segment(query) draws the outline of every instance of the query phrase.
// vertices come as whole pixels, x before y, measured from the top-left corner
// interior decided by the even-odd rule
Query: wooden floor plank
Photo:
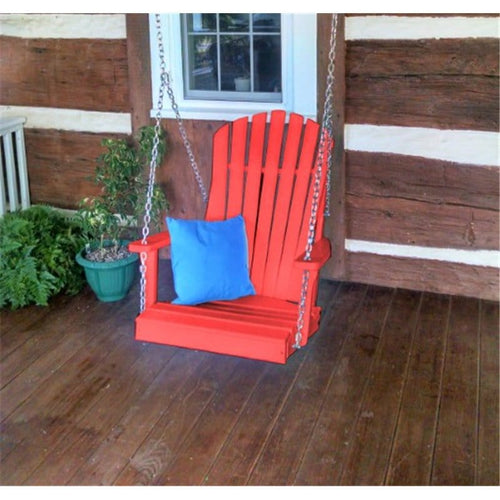
[[[7,484],[22,484],[39,465],[54,446],[63,439],[65,434],[71,431],[77,424],[78,420],[93,403],[102,396],[110,380],[110,375],[106,370],[105,360],[114,360],[116,370],[120,370],[130,357],[137,355],[139,347],[127,340],[124,328],[128,330],[131,336],[133,318],[129,314],[125,315],[110,316],[106,321],[99,325],[101,333],[96,342],[81,348],[58,370],[51,375],[39,389],[10,415],[2,424],[2,431],[14,437],[17,444],[8,456],[2,459],[0,471]],[[126,310],[127,302],[122,309]]]
[[[0,310],[0,359],[5,359],[10,353],[32,337],[32,332],[36,330],[36,324],[42,322],[45,317],[55,313],[53,311],[60,311],[66,307],[73,307],[75,298],[64,294],[60,294],[52,299],[47,306],[39,306],[33,305],[15,310],[10,310],[4,309]],[[82,294],[86,293],[85,289]]]
[[[33,361],[33,348],[28,355],[23,348],[30,342],[27,342],[18,350],[6,359],[5,363],[9,365],[14,354],[18,365],[18,374],[0,390],[0,398],[2,402],[0,413],[2,421],[31,394],[37,391],[39,387],[43,385],[47,379],[71,358],[77,350],[82,349],[99,334],[99,330],[95,328],[86,328],[87,322],[85,318],[86,314],[92,315],[94,321],[103,321],[107,316],[115,314],[124,304],[107,305],[93,300],[88,307],[80,309],[76,308],[82,321],[79,325],[70,317],[65,321],[58,322],[57,326],[41,327],[37,332],[34,341],[37,345],[36,349],[38,356]],[[75,327],[79,329],[80,334],[76,337],[64,335],[68,330]],[[24,352],[25,358],[19,363],[20,350]]]
[[[159,352],[170,350],[176,354],[164,365],[162,370],[147,389],[143,393],[128,409],[122,418],[117,420],[115,424],[85,463],[76,471],[66,484],[75,486],[88,485],[112,485],[137,450],[160,419],[175,401],[175,397],[183,390],[188,380],[195,374],[204,358],[201,354],[194,356],[192,352],[188,350],[171,348],[166,346],[155,346]]]
[[[240,486],[245,484],[255,461],[259,454],[272,428],[274,421],[280,410],[300,367],[304,362],[305,356],[300,352],[293,355],[284,366],[278,365],[267,366],[259,383],[220,451],[215,457],[204,478],[203,484],[210,485],[225,485]]]
[[[176,396],[169,407],[136,451],[127,465],[113,484],[124,486],[154,484],[158,478],[178,456],[178,451],[187,439],[206,408],[213,403],[217,393],[228,381],[240,360],[236,358],[204,353],[192,352],[192,355],[203,356],[204,361],[193,377],[188,377],[188,382],[181,393]]]
[[[499,387],[499,304],[494,302],[481,301],[480,334],[480,369],[479,392],[478,441],[476,485],[495,486],[500,486],[499,469],[499,396],[500,392]]]
[[[456,485],[461,486],[474,485],[475,479],[477,441],[478,385],[478,368],[479,300],[471,300],[453,296],[450,317],[448,340],[440,399],[440,405],[431,481],[432,485]]]
[[[319,300],[325,307],[319,332],[284,365],[280,365],[134,341],[134,321],[138,308],[137,282],[128,298],[113,305],[98,303],[89,289],[75,297],[56,297],[47,308],[31,307],[2,315],[0,372],[5,385],[0,392],[0,484],[136,485],[191,484],[222,485],[294,484],[299,485],[372,484],[419,485],[460,483],[498,486],[499,384],[499,303],[423,293],[418,315],[416,309],[420,293],[372,286],[321,281]],[[173,297],[170,262],[160,261],[160,292],[164,298]]]
[[[159,349],[155,346],[136,344],[135,354],[123,360],[123,365],[128,367],[126,371],[117,368],[118,364],[113,356],[108,357],[103,365],[103,371],[108,377],[108,383],[95,403],[88,406],[85,412],[75,425],[64,434],[64,439],[60,439],[56,445],[52,446],[42,463],[36,468],[25,482],[26,485],[44,486],[49,485],[64,485],[70,477],[76,473],[90,457],[92,452],[109,433],[130,407],[146,390],[164,366],[174,354],[174,349]]]
[[[435,434],[445,349],[449,314],[450,297],[443,295],[424,294],[409,363],[408,371],[403,391],[392,451],[386,466],[386,474],[385,485],[426,485],[430,482]]]
[[[240,359],[234,369],[226,384],[220,387],[210,404],[206,406],[196,424],[177,452],[175,457],[155,480],[155,485],[198,485],[203,484],[214,456],[216,456],[237,420],[240,412],[245,408],[249,398],[253,393],[264,371],[263,363],[255,360]]]
[[[349,447],[349,455],[339,482],[344,485],[369,485],[374,486],[383,485],[385,479],[384,468],[390,456],[393,437],[397,421],[397,415],[411,347],[420,309],[421,293],[408,291],[399,291],[393,301],[368,382],[361,406],[356,417],[356,421]]]
[[[359,295],[357,300],[347,300],[354,304],[358,303],[361,308],[350,310],[345,317],[345,327],[350,332],[342,346],[335,363],[325,400],[294,482],[303,485],[334,485],[338,484],[343,468],[352,434],[355,417],[359,409],[361,398],[380,337],[393,296],[393,290],[382,288],[369,288],[363,301]]]
[[[31,363],[35,361],[42,355],[54,348],[64,337],[65,331],[72,327],[78,328],[86,323],[85,314],[93,314],[93,309],[98,306],[97,301],[90,301],[82,294],[76,297],[72,303],[67,303],[66,307],[62,307],[57,315],[57,325],[54,320],[54,316],[48,314],[40,316],[36,322],[28,322],[25,328],[19,327],[19,337],[27,339],[14,349],[10,349],[9,355],[2,356],[1,387],[4,387]],[[76,315],[75,310],[81,313]]]

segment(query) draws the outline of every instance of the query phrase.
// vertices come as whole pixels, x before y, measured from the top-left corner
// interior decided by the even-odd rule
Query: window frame
[[[212,99],[208,100],[184,98],[182,47],[181,14],[171,14],[161,14],[162,34],[164,46],[167,71],[170,72],[172,88],[181,116],[186,119],[205,120],[233,120],[241,116],[278,109],[301,114],[308,118],[317,119],[317,56],[316,49],[317,31],[316,14],[281,14],[282,52],[282,102],[266,102],[242,100],[222,100]],[[159,58],[156,31],[156,22],[154,13],[149,15],[152,92],[153,99],[151,116],[156,116],[159,91]],[[169,98],[165,96],[161,117],[166,118],[175,118]]]

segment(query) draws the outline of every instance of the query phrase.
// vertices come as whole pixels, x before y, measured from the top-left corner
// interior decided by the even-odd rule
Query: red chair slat
[[[303,120],[302,116],[291,113],[287,132],[282,164],[279,173],[279,181],[277,188],[272,228],[265,272],[265,279],[263,289],[264,295],[274,295],[276,288],[276,281],[278,276],[284,250],[284,246],[286,241],[285,237],[289,222],[292,226],[296,222],[290,216],[291,197],[293,188],[298,160],[299,148],[301,144],[303,125]]]
[[[245,156],[247,140],[247,130],[248,120],[246,117],[233,121],[231,143],[231,153],[229,167],[229,184],[227,198],[227,207],[226,218],[230,218],[238,215],[242,213],[244,188],[244,176]]]
[[[245,190],[244,199],[243,215],[245,220],[248,240],[249,258],[250,264],[253,260],[254,247],[259,205],[259,199],[262,176],[263,165],[264,145],[266,127],[267,113],[262,113],[254,115],[251,123],[251,129]]]
[[[226,124],[215,132],[213,139],[212,162],[212,179],[206,215],[206,220],[221,220],[225,218],[227,193],[228,159],[229,143],[229,137],[230,125]]]
[[[271,230],[274,213],[274,207],[276,187],[278,179],[278,170],[281,153],[282,143],[286,116],[285,112],[276,111],[271,114],[271,120],[269,130],[269,135],[267,141],[267,151],[263,174],[263,183],[260,198],[255,245],[251,267],[251,279],[258,294],[262,292],[266,265],[269,248]]]

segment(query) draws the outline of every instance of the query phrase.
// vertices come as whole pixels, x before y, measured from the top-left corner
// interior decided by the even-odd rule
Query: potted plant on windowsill
[[[86,241],[85,247],[76,255],[77,262],[84,268],[87,281],[99,300],[107,302],[120,300],[126,296],[132,285],[138,269],[138,255],[128,251],[127,246],[129,240],[137,238],[144,210],[146,196],[147,180],[144,166],[148,166],[151,160],[152,145],[154,138],[154,126],[147,126],[140,129],[134,145],[123,139],[103,139],[102,144],[107,150],[98,157],[94,180],[101,188],[101,193],[97,196],[84,198],[81,202],[77,215],[83,228]],[[164,194],[159,185],[154,184],[151,212],[151,228],[159,230],[165,212],[168,208],[168,203]],[[158,164],[160,164],[166,151],[165,133],[161,129],[158,147]]]
[[[251,91],[250,74],[248,71],[244,70],[240,75],[235,78],[234,79],[235,91],[246,92]]]

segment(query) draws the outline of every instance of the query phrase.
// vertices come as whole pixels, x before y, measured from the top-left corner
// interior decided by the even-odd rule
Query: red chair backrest
[[[301,273],[293,267],[293,262],[305,249],[312,203],[312,187],[316,166],[316,157],[320,127],[314,120],[306,120],[300,115],[291,113],[287,124],[285,111],[272,111],[269,124],[267,113],[256,114],[250,120],[246,117],[224,125],[213,136],[212,177],[206,220],[221,220],[242,214],[245,220],[248,240],[251,279],[258,294],[289,300],[298,301],[300,294]],[[324,220],[323,213],[325,196],[326,163],[323,167],[316,230],[316,240],[322,236]]]

